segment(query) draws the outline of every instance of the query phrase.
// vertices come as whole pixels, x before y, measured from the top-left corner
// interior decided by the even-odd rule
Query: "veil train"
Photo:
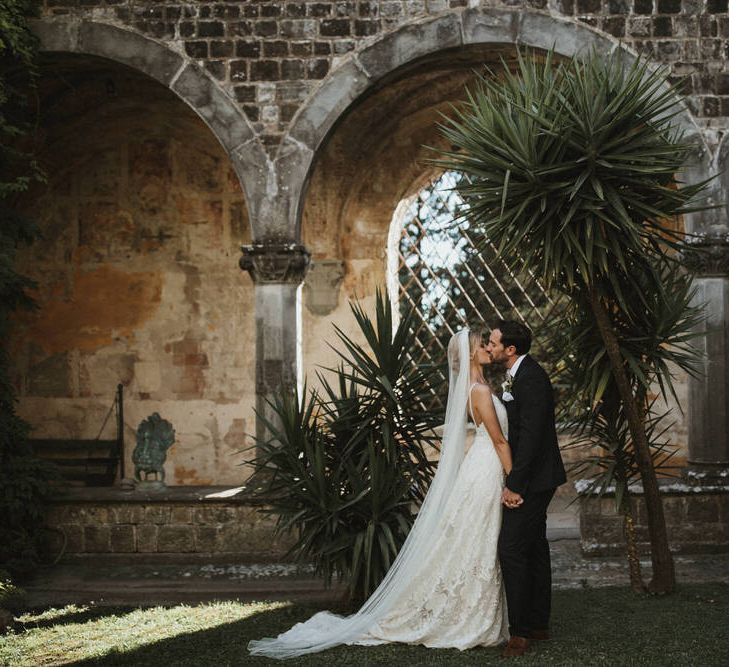
[[[251,641],[248,646],[250,654],[282,659],[317,652],[342,644],[354,643],[366,634],[369,628],[386,615],[393,604],[405,593],[417,570],[423,553],[428,553],[430,544],[434,541],[437,527],[464,458],[467,423],[467,405],[470,376],[469,329],[463,329],[453,336],[448,344],[449,390],[439,464],[430,487],[410,532],[399,553],[380,585],[356,613],[345,617],[322,611],[305,622],[297,624],[277,637]]]

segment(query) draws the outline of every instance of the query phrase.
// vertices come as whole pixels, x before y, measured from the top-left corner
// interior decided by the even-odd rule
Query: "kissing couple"
[[[530,330],[520,322],[501,320],[495,324],[486,341],[480,331],[461,330],[451,338],[448,348],[449,386],[440,458],[434,478],[409,534],[383,581],[357,613],[344,617],[323,611],[276,637],[249,642],[249,653],[281,659],[316,652],[341,644],[372,645],[395,642],[464,650],[477,646],[496,646],[506,642],[502,656],[522,656],[534,640],[548,639],[551,604],[551,564],[546,532],[547,508],[558,486],[567,480],[556,437],[553,388],[546,372],[529,354],[532,338]],[[507,371],[501,398],[494,394],[482,375],[484,364],[502,364]],[[466,445],[469,420],[475,427],[475,437],[469,449]]]

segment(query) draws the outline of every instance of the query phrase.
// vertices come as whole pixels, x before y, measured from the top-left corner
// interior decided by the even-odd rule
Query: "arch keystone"
[[[480,9],[474,8],[463,11],[462,17],[463,43],[467,45],[488,43],[501,44],[516,44],[519,27],[519,13],[511,10],[493,10],[487,14]]]

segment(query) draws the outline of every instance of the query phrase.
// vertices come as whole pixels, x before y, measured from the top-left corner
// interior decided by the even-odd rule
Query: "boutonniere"
[[[501,401],[506,402],[513,401],[514,397],[511,391],[513,382],[513,378],[511,374],[507,373],[506,379],[502,384],[502,394]]]

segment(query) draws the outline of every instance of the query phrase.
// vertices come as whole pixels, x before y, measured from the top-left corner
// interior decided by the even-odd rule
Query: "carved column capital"
[[[729,276],[729,235],[713,236],[704,235],[695,237],[687,243],[681,253],[684,266],[699,277],[724,277]]]
[[[256,284],[299,284],[303,281],[310,263],[310,254],[304,245],[292,243],[263,243],[241,246],[242,256],[239,261],[240,268],[249,273]]]

